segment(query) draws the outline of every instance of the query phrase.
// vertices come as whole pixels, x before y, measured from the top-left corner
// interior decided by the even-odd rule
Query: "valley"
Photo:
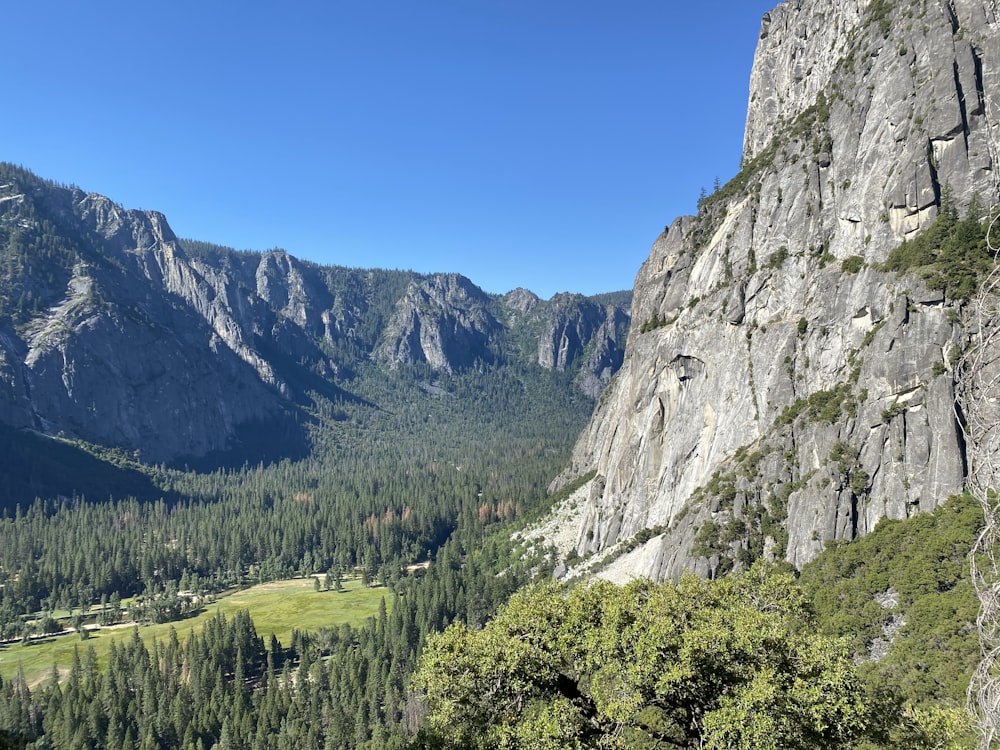
[[[20,644],[5,643],[0,649],[0,677],[9,681],[21,674],[32,689],[39,686],[56,670],[65,676],[76,658],[93,648],[98,668],[106,668],[111,641],[122,645],[135,631],[146,648],[170,639],[172,630],[182,640],[192,633],[200,633],[207,621],[221,615],[229,619],[242,609],[248,611],[260,636],[269,641],[272,635],[285,647],[290,647],[293,629],[312,634],[321,628],[359,627],[370,617],[375,617],[389,592],[383,587],[365,587],[359,578],[344,581],[342,590],[315,589],[311,579],[295,578],[222,592],[182,618],[159,624],[142,624],[125,622],[104,626],[95,623],[96,616],[92,611],[83,617],[82,628],[88,632],[85,639],[72,626],[72,613],[52,613],[62,632]],[[121,603],[127,612],[130,602],[126,600]]]
[[[0,169],[0,747],[217,750],[501,748],[841,748],[990,749],[1000,728],[993,697],[998,667],[989,657],[992,592],[1000,579],[992,546],[997,521],[993,401],[980,389],[996,380],[996,248],[1000,246],[1000,14],[987,0],[784,1],[762,17],[751,79],[741,169],[658,235],[630,290],[539,297],[525,288],[492,295],[464,275],[316,264],[281,249],[246,251],[177,236],[161,212],[125,208],[99,193],[53,182],[11,163]],[[109,627],[48,638],[45,633],[91,620]],[[122,610],[139,629],[117,628]]]

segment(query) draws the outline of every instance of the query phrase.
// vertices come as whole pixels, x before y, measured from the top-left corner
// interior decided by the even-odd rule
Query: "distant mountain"
[[[549,371],[565,374],[566,385],[587,401],[596,397],[621,363],[631,300],[629,291],[594,298],[560,294],[547,302],[522,289],[502,296],[488,294],[460,275],[325,267],[300,260],[283,251],[243,252],[176,237],[161,213],[124,209],[105,197],[46,181],[21,168],[0,163],[0,426],[110,448],[147,462],[224,461],[302,455],[309,450],[307,426],[320,402],[381,408],[369,398],[374,380],[407,371],[425,391],[433,381],[476,370],[514,371],[526,387]]]

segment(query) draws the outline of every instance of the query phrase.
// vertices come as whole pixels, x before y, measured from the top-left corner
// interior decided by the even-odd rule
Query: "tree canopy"
[[[711,581],[687,575],[675,585],[638,580],[622,587],[600,580],[565,591],[555,583],[534,587],[514,596],[493,621],[477,632],[459,623],[430,638],[413,685],[426,696],[428,710],[423,747],[504,748],[751,748],[755,750],[857,747],[863,741],[878,741],[898,716],[894,702],[864,686],[844,641],[818,633],[806,598],[789,575],[759,563],[744,574]]]

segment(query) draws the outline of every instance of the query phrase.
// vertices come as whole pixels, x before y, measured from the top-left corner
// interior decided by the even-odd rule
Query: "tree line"
[[[0,684],[0,733],[12,747],[141,749],[162,748],[408,748],[424,711],[420,698],[408,693],[408,682],[427,636],[458,620],[479,626],[528,579],[552,573],[550,563],[512,547],[505,534],[481,540],[481,530],[465,525],[440,549],[424,575],[400,578],[388,591],[393,601],[362,626],[322,629],[316,633],[295,632],[287,649],[272,637],[267,643],[258,636],[248,613],[241,612],[229,620],[219,614],[199,633],[172,632],[168,638],[147,648],[136,632],[113,650],[103,670],[84,642],[68,675],[57,674],[32,689],[21,674]]]

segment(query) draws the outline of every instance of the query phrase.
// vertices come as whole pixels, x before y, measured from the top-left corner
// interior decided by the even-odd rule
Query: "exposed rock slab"
[[[976,194],[987,203],[998,202],[1000,126],[993,109],[1000,100],[1000,30],[995,3],[970,0],[910,4],[787,0],[764,17],[752,77],[742,173],[701,204],[698,216],[678,218],[656,241],[636,280],[626,357],[575,449],[572,467],[554,485],[593,471],[596,475],[578,525],[575,555],[603,557],[605,575],[618,580],[637,575],[667,578],[691,568],[709,576],[762,555],[803,565],[828,542],[866,534],[883,517],[898,518],[932,508],[964,485],[964,446],[955,413],[954,354],[964,341],[960,308],[917,279],[874,270],[900,242],[922,231],[937,217],[944,192],[964,211]]]

